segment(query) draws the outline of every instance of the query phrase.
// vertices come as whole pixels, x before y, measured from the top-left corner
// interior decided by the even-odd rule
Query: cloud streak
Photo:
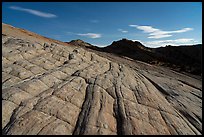
[[[10,6],[9,8],[13,10],[16,10],[26,12],[40,17],[49,18],[53,18],[58,17],[56,15],[49,13],[47,13],[36,10],[24,8],[15,6]]]
[[[151,26],[144,26],[134,25],[130,25],[128,26],[133,27],[137,29],[141,30],[145,33],[149,33],[149,37],[147,38],[152,38],[156,39],[169,37],[173,36],[171,35],[177,33],[182,33],[193,30],[193,28],[184,28],[179,30],[171,31],[165,31],[155,28],[154,28]]]
[[[121,29],[119,29],[117,30],[123,33],[128,33],[128,31]]]
[[[99,20],[90,20],[91,23],[99,23]]]
[[[96,38],[100,38],[101,36],[101,34],[93,33],[87,33],[83,34],[76,34],[80,36],[85,36],[86,37],[95,39]]]

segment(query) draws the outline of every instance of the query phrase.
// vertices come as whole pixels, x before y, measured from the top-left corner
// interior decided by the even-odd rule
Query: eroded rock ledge
[[[3,63],[2,72],[2,128],[3,134],[12,135],[25,135],[34,134],[42,135],[93,134],[91,135],[116,134],[134,135],[143,134],[202,134],[202,86],[201,81],[169,70],[138,62],[127,61],[127,63],[122,63],[96,54],[83,48],[72,46],[67,46],[54,42],[41,39],[38,42],[35,38],[27,37],[25,32],[19,32],[18,36],[11,33],[13,28],[3,24],[3,30],[11,29],[8,31],[2,31],[2,59]],[[126,64],[129,62],[131,65]]]

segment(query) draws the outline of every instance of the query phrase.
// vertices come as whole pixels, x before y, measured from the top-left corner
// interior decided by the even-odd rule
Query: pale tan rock
[[[2,106],[4,106],[2,109],[2,128],[3,128],[8,124],[13,113],[14,109],[16,109],[17,105],[10,101],[4,100],[2,100]]]
[[[2,94],[2,133],[8,135],[76,135],[80,134],[85,135],[149,135],[153,134],[160,135],[178,134],[181,135],[188,135],[202,134],[202,81],[164,68],[102,52],[89,49],[84,47],[76,46],[43,37],[28,31],[20,29],[4,24],[2,24]]]

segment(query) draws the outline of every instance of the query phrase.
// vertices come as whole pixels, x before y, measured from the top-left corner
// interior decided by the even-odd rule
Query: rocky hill
[[[25,30],[2,24],[2,133],[6,135],[68,135],[72,134],[77,135],[81,134],[84,135],[138,135],[161,134],[165,135],[172,134],[187,135],[202,134],[202,84],[201,80],[176,72],[160,66],[152,65],[126,57],[121,57],[107,52],[103,52],[79,46],[50,39]]]
[[[82,47],[94,47],[94,46],[90,44],[79,39],[75,40],[73,40],[69,42],[66,42],[66,43],[77,46]]]
[[[179,46],[170,46],[155,48],[150,48],[146,47],[139,42],[137,41],[133,41],[125,39],[121,39],[123,40],[115,41],[110,45],[106,47],[98,49],[100,51],[112,53],[122,56],[125,56],[134,59],[134,60],[138,60],[152,64],[168,67],[180,72],[185,72],[190,73],[196,75],[201,75],[202,73],[202,65],[201,67],[202,61],[201,62],[202,56],[202,46],[201,44],[197,45]]]
[[[153,49],[154,53],[161,56],[163,58],[164,58],[165,63],[163,64],[166,66],[172,67],[182,72],[183,71],[196,75],[201,75],[202,73],[202,45],[200,44],[196,45],[180,46],[169,46]]]

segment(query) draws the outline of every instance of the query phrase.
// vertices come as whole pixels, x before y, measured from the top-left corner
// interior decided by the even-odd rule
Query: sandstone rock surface
[[[141,62],[119,57],[114,55],[97,52],[83,48],[78,47],[39,36],[39,35],[4,24],[2,24],[2,108],[2,133],[8,135],[67,135],[72,134],[76,135],[80,134],[87,135],[110,135],[123,134],[127,135],[152,134],[176,134],[193,135],[202,133],[202,81],[164,68],[151,65]]]

